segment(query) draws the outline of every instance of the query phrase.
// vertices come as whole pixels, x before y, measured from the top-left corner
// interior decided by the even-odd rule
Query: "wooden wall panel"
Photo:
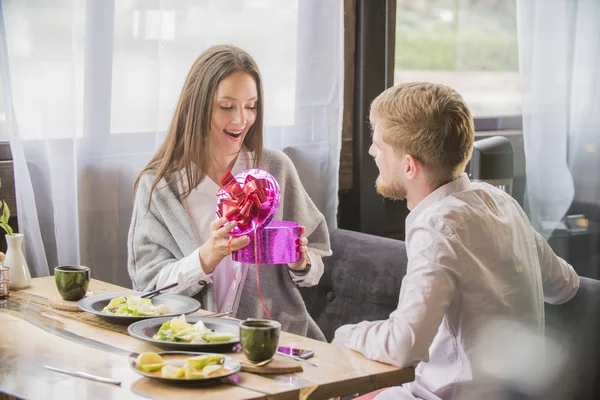
[[[353,135],[354,101],[355,50],[356,32],[356,0],[344,0],[344,90],[342,140],[340,159],[339,186],[340,191],[352,189],[353,149]]]

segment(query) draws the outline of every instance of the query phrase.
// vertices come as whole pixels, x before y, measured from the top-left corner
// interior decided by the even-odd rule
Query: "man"
[[[406,219],[407,273],[403,280],[397,309],[385,321],[365,322],[340,327],[335,333],[335,344],[362,352],[368,358],[401,367],[417,365],[415,382],[388,389],[378,395],[377,399],[399,398],[448,399],[466,398],[464,388],[473,387],[480,375],[474,359],[481,354],[480,338],[501,320],[516,323],[541,336],[544,331],[544,301],[555,304],[566,302],[576,294],[580,280],[570,265],[555,255],[545,240],[532,227],[523,210],[510,195],[488,184],[471,182],[464,171],[472,152],[474,137],[473,119],[461,96],[446,86],[428,83],[408,83],[389,88],[372,102],[370,118],[374,131],[370,154],[374,157],[380,173],[376,183],[378,192],[389,199],[407,200],[410,213]],[[509,334],[494,339],[508,340]]]

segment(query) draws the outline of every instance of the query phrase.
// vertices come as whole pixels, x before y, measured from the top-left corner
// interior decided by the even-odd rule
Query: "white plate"
[[[166,378],[152,373],[148,373],[140,370],[135,367],[135,357],[131,357],[129,360],[129,364],[132,369],[141,375],[148,378],[170,383],[182,384],[215,382],[241,371],[241,366],[239,361],[231,357],[225,355],[223,365],[227,370],[227,372],[218,376],[212,377],[207,377],[188,379],[184,378]],[[181,351],[169,351],[165,352],[157,353],[168,363],[176,357],[179,358],[182,356],[189,358],[204,355],[216,355],[217,353],[185,352]],[[177,363],[177,365],[185,363],[182,361]]]
[[[129,335],[136,338],[150,343],[166,350],[179,351],[198,351],[221,352],[230,352],[239,342],[239,322],[225,318],[194,316],[186,316],[186,321],[192,325],[201,320],[206,327],[216,332],[229,333],[234,335],[232,341],[215,343],[202,343],[168,342],[152,338],[158,331],[163,323],[172,319],[172,317],[162,317],[141,321],[131,324],[128,328]]]
[[[160,294],[151,299],[154,306],[165,305],[169,307],[170,314],[158,316],[127,316],[114,314],[102,311],[109,303],[111,299],[119,297],[126,297],[130,295],[140,296],[146,293],[141,292],[118,292],[116,293],[109,293],[101,294],[84,298],[78,301],[77,305],[83,311],[91,313],[107,321],[115,324],[128,325],[136,321],[160,318],[166,317],[170,319],[181,315],[195,312],[201,307],[200,303],[195,299],[188,296],[169,294]]]

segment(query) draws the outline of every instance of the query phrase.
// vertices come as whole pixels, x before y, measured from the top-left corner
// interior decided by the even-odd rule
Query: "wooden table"
[[[9,299],[0,301],[0,392],[13,396],[30,399],[142,399],[190,399],[205,396],[214,400],[225,399],[323,399],[355,393],[375,390],[382,387],[402,384],[414,379],[414,368],[402,369],[368,360],[359,353],[330,344],[283,332],[280,341],[280,345],[314,350],[315,355],[312,360],[320,365],[316,367],[303,363],[304,372],[282,375],[260,375],[242,372],[223,380],[222,384],[201,387],[183,387],[164,384],[141,376],[129,367],[128,360],[132,352],[161,351],[151,345],[127,335],[126,327],[107,323],[91,314],[57,310],[51,307],[50,300],[57,295],[53,277],[34,278],[30,288],[12,293]],[[49,371],[43,365],[91,373],[123,380],[120,387]],[[127,289],[92,279],[90,287],[94,294],[123,291]],[[234,357],[243,358],[242,354],[229,354]],[[196,315],[207,314],[201,310]]]

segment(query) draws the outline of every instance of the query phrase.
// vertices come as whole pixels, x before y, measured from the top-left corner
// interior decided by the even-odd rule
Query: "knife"
[[[78,377],[109,384],[117,385],[121,385],[121,381],[116,380],[108,378],[98,376],[79,371],[70,371],[57,368],[45,365],[44,367],[50,370],[57,372],[62,373],[73,376]]]
[[[219,317],[226,316],[232,313],[232,311],[225,311],[227,312],[213,313],[208,314],[204,315],[201,315],[201,317]]]
[[[299,357],[289,354],[279,351],[277,351],[277,354],[290,358],[291,358],[300,362],[303,362],[313,366],[318,367],[319,365],[319,364],[309,361],[300,357]]]

